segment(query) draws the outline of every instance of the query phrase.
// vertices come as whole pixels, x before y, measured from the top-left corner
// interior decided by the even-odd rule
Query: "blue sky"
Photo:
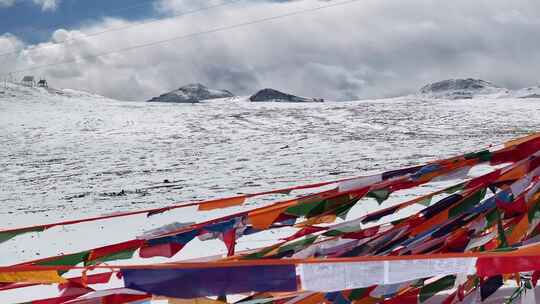
[[[39,5],[30,0],[15,1],[13,5],[4,7],[0,6],[0,29],[2,33],[10,32],[28,43],[34,43],[44,41],[49,39],[52,32],[59,28],[76,28],[87,23],[92,22],[103,17],[118,17],[129,20],[137,20],[143,18],[155,16],[156,12],[153,7],[155,1],[153,0],[78,0],[62,0],[58,5],[56,9],[45,10]]]

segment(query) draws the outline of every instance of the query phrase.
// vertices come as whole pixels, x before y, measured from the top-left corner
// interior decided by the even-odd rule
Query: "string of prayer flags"
[[[227,295],[247,294],[239,304],[287,303],[309,304],[412,303],[431,303],[443,295],[443,303],[450,304],[460,301],[487,300],[509,280],[517,280],[519,284],[530,281],[533,286],[540,275],[540,156],[540,134],[510,142],[502,148],[492,148],[402,169],[396,169],[377,174],[318,184],[327,188],[309,194],[212,219],[201,223],[174,223],[146,233],[137,239],[65,255],[33,261],[0,269],[0,290],[42,284],[59,284],[67,297],[68,291],[85,293],[63,302],[68,303],[120,303],[150,299],[162,296],[175,303],[225,303]],[[179,261],[163,264],[113,266],[105,264],[111,261],[131,259],[136,252],[141,258],[162,257],[171,258],[196,237],[201,241],[219,239],[226,245],[226,255],[203,257],[196,261]],[[287,236],[277,232],[275,242],[267,246],[243,251],[236,250],[237,240],[245,236],[270,231],[274,232],[286,227]],[[250,194],[190,204],[202,211],[243,205]],[[418,189],[429,183],[432,191],[401,202],[389,204],[386,200],[395,192],[406,189]],[[122,279],[126,288],[92,291],[84,286],[109,281],[113,271]],[[360,208],[366,198],[374,198],[382,207],[356,218],[350,218],[349,211],[356,206]],[[0,231],[0,243],[22,233],[41,230],[23,228]],[[470,176],[472,168],[480,164],[492,165],[491,171],[479,176]],[[265,193],[283,193],[296,189],[316,189],[316,184],[269,191]],[[60,277],[69,270],[83,270],[82,278],[68,279]],[[521,286],[514,292],[517,300],[527,294]],[[109,271],[97,277],[85,273],[104,269]],[[155,213],[173,210],[167,207],[153,209]]]

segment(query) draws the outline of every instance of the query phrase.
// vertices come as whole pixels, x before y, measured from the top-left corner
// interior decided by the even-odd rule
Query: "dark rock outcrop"
[[[284,93],[274,89],[267,88],[259,91],[250,97],[248,98],[252,102],[323,102],[323,99],[309,98],[301,97],[286,93]]]
[[[234,97],[234,94],[226,90],[220,90],[210,89],[205,86],[201,84],[189,84],[178,89],[161,95],[148,100],[150,102],[161,102],[184,103],[196,103],[203,100],[208,100],[213,99]]]

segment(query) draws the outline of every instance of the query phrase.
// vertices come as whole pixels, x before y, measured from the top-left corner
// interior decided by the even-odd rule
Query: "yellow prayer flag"
[[[59,273],[54,270],[49,271],[32,271],[10,272],[0,272],[0,283],[32,283],[45,284],[64,283],[68,281],[57,274]]]

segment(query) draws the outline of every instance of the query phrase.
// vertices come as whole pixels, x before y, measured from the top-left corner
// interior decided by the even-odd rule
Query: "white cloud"
[[[58,6],[60,2],[60,0],[32,0],[33,3],[40,6],[43,11],[55,11]],[[0,8],[13,6],[17,1],[22,1],[20,0],[0,0]]]
[[[180,13],[195,10],[206,7],[218,5],[225,2],[218,0],[161,0],[156,2],[155,6],[158,11],[168,13]]]
[[[72,41],[63,46],[50,46],[52,42],[43,43],[40,48],[28,47],[9,63],[20,69],[66,60],[79,60],[78,64],[59,65],[34,72],[37,76],[46,75],[52,85],[88,89],[105,95],[126,99],[144,99],[191,82],[201,82],[214,87],[229,89],[238,94],[248,94],[264,87],[272,87],[307,96],[344,99],[389,96],[412,92],[428,82],[454,77],[478,77],[506,86],[525,86],[537,83],[540,63],[540,42],[537,38],[540,33],[540,2],[523,0],[510,1],[502,0],[480,1],[458,0],[447,2],[428,0],[410,0],[405,6],[401,0],[363,0],[352,4],[265,23],[173,42],[92,59],[83,59],[89,55],[170,38],[196,32],[285,13],[299,9],[329,3],[312,0],[304,0],[287,3],[249,2],[208,11],[90,38],[80,34],[101,31],[106,28],[130,25],[126,20],[106,19],[75,31],[58,30],[50,41],[62,41],[68,37],[78,37],[79,42]],[[3,65],[0,70],[7,70]]]
[[[6,50],[11,51],[22,50],[24,47],[24,43],[16,37],[12,35],[8,34],[0,35],[0,50]],[[4,74],[2,72],[10,71],[15,69],[19,66],[17,60],[13,60],[13,58],[5,57],[0,57],[0,74]],[[0,79],[3,80],[9,75],[2,75]]]
[[[4,7],[8,7],[13,5],[15,2],[15,0],[0,0],[0,8]]]
[[[51,11],[56,10],[60,2],[60,0],[33,0],[34,3],[41,6],[42,10],[47,11]]]

